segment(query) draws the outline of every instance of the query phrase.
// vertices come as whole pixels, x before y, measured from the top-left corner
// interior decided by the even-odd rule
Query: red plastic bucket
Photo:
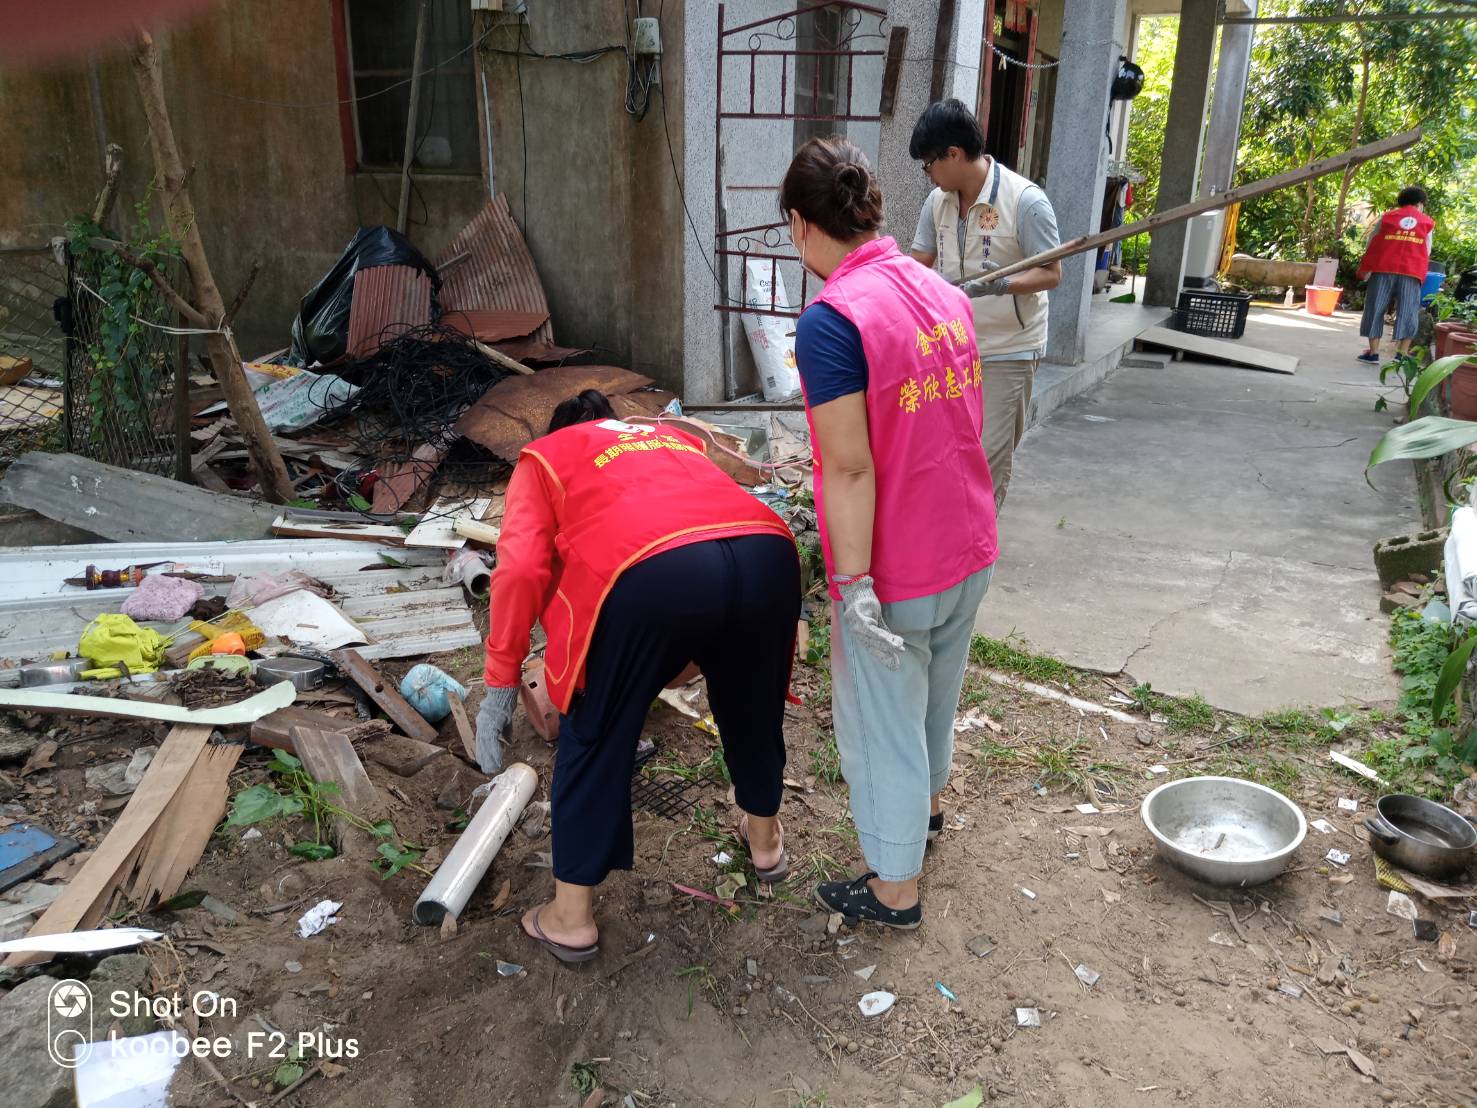
[[[1343,290],[1341,287],[1308,285],[1306,289],[1306,309],[1308,313],[1321,316],[1331,316],[1337,308]]]

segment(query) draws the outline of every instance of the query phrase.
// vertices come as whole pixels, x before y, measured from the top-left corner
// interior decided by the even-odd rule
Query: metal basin
[[[1437,878],[1454,877],[1462,873],[1477,853],[1477,830],[1460,814],[1436,802],[1410,795],[1393,794],[1380,798],[1377,804],[1377,816],[1364,820],[1373,850],[1382,857],[1415,873]]]
[[[1197,777],[1166,783],[1145,796],[1140,816],[1166,858],[1187,873],[1208,883],[1224,886],[1248,886],[1266,882],[1281,874],[1306,835],[1307,823],[1300,809],[1280,793],[1256,783],[1229,777]]]

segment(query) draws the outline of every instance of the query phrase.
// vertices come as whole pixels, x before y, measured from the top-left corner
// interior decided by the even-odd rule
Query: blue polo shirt
[[[803,381],[808,405],[812,408],[853,393],[867,391],[869,375],[861,337],[856,325],[828,304],[818,301],[806,308],[797,320],[795,346],[798,369]]]

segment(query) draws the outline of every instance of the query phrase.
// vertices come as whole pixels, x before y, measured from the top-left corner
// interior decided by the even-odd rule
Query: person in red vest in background
[[[1367,350],[1357,356],[1362,361],[1377,364],[1385,314],[1393,300],[1396,313],[1393,335],[1398,355],[1406,355],[1418,329],[1422,284],[1428,271],[1434,221],[1425,211],[1426,191],[1418,186],[1409,186],[1398,193],[1397,207],[1382,214],[1374,225],[1358,271],[1358,278],[1368,280],[1360,332],[1367,340]]]
[[[502,768],[500,741],[510,723],[535,618],[546,632],[545,679],[550,698],[562,714],[551,792],[554,899],[524,914],[524,932],[563,962],[584,962],[598,953],[593,893],[612,869],[630,869],[635,855],[629,792],[637,745],[651,702],[692,662],[702,670],[741,817],[737,832],[761,881],[783,881],[789,868],[778,817],[785,759],[782,728],[800,607],[800,573],[796,548],[787,524],[706,458],[704,442],[681,431],[618,422],[605,395],[589,389],[557,406],[547,434],[523,448],[509,486],[491,591],[484,699],[476,721],[476,754],[484,773]]]

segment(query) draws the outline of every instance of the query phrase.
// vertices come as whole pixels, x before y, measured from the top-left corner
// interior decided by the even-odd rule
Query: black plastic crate
[[[1210,292],[1195,290],[1183,290],[1180,294],[1171,322],[1172,328],[1187,333],[1217,338],[1239,339],[1244,335],[1251,299],[1251,294]]]

